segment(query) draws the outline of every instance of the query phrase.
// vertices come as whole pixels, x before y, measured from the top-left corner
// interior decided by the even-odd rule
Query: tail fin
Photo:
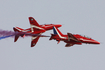
[[[13,30],[16,32],[22,32],[24,29],[17,27],[13,27]],[[17,35],[15,35],[14,43],[15,42],[18,40],[19,36]]]
[[[53,28],[53,32],[54,34],[58,34],[63,35],[58,28],[54,27]]]
[[[58,35],[60,38],[64,38],[62,37],[63,35],[58,28],[54,27],[53,26],[53,31],[54,35]]]
[[[13,30],[16,32],[20,32],[24,30],[24,29],[17,27],[13,27]]]

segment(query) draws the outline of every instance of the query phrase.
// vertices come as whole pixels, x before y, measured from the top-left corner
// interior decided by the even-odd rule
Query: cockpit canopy
[[[43,24],[39,26],[43,27],[41,26],[47,26],[52,25],[54,24]]]
[[[54,25],[52,24],[42,24],[45,25]]]
[[[81,36],[91,39],[91,37],[85,35],[81,35]]]

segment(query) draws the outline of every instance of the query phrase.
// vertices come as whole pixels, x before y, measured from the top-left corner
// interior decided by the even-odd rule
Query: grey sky
[[[62,42],[61,41],[58,45],[57,42],[55,40],[49,41],[49,38],[40,38],[36,46],[33,48],[30,47],[31,39],[31,37],[19,38],[19,39],[16,43],[12,42],[15,40],[12,38],[5,39],[0,41],[0,70],[105,70],[105,57],[104,52],[105,54],[105,48],[104,44],[105,44],[104,38],[105,34],[105,8],[105,1],[103,0],[55,0],[1,0],[0,3],[0,29],[8,30],[12,30],[13,27],[16,26],[20,27],[25,29],[30,27],[29,21],[28,18],[29,17],[31,16],[35,18],[39,24],[52,23],[56,24],[59,23],[63,25],[61,26],[63,27],[59,28],[62,33],[65,34],[68,32],[72,33],[83,34],[89,36],[98,41],[102,43],[99,45],[84,44],[82,45],[75,45],[71,47],[68,48],[64,47],[66,43]],[[52,30],[45,33],[43,34],[47,35],[51,35],[49,34],[52,33]]]

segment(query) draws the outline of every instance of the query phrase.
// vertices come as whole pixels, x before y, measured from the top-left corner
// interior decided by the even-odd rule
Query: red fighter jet
[[[40,35],[46,31],[53,29],[53,25],[54,26],[57,28],[61,27],[63,25],[57,24],[49,24],[39,25],[36,20],[32,17],[29,17],[29,20],[31,28],[25,29],[20,28],[18,27],[14,27],[13,29],[16,33],[15,32],[15,37],[14,42],[16,42],[18,40],[19,36],[24,37],[26,35],[32,36],[31,47],[34,47],[38,41],[38,39],[42,36],[43,38],[44,35]],[[45,36],[45,37],[46,37],[47,36]]]
[[[68,44],[65,45],[65,47],[69,47],[75,45],[75,44],[82,45],[82,43],[91,44],[100,44],[98,41],[94,40],[91,38],[84,36],[78,35],[80,34],[75,34],[67,33],[67,35],[63,35],[56,27],[53,27],[53,32],[55,33],[50,35],[52,35],[50,39],[49,40],[55,39],[54,40],[58,41],[58,43],[61,41],[63,41]]]

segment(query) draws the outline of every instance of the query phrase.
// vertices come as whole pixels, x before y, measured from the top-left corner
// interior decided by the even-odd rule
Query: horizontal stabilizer
[[[68,43],[64,46],[66,47],[70,47],[74,45],[75,44]]]
[[[14,43],[15,42],[18,40],[19,36],[17,35],[15,35]]]
[[[51,34],[51,36],[49,40],[52,40],[55,35],[56,34]]]

